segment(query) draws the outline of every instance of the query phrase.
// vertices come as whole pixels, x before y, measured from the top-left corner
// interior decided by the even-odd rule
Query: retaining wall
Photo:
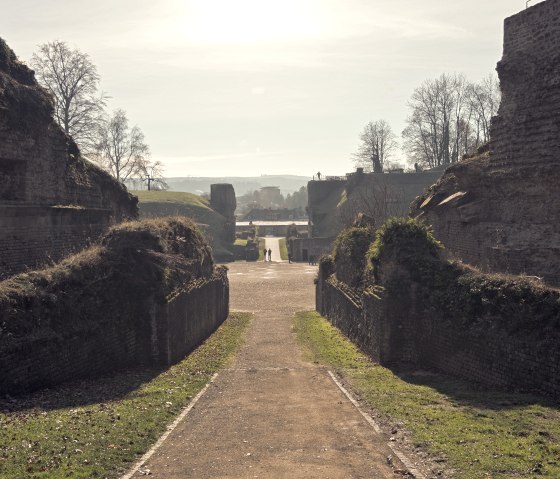
[[[385,287],[372,290],[354,290],[336,279],[327,262],[321,264],[317,284],[317,310],[375,361],[388,366],[400,363],[413,363],[420,368],[432,368],[491,386],[514,390],[528,390],[555,397],[560,396],[560,293],[556,290],[521,288],[524,293],[520,295],[517,280],[497,279],[502,296],[493,297],[496,283],[488,286],[486,295],[471,289],[472,282],[464,275],[460,275],[447,291],[439,291],[441,298],[456,296],[456,301],[445,299],[446,306],[426,293],[428,287],[435,287],[436,283],[421,284],[413,280],[400,268],[394,267],[395,275],[387,280]],[[479,274],[484,281],[486,276],[478,273],[464,272],[468,276]],[[542,304],[541,316],[531,313],[539,310]],[[500,308],[509,312],[498,316]],[[457,295],[457,288],[461,289],[463,294]]]
[[[194,225],[186,220],[172,219],[138,223],[129,223],[112,230],[104,237],[101,245],[96,245],[48,269],[18,275],[0,283],[0,394],[20,393],[53,386],[62,382],[90,377],[120,369],[141,366],[167,366],[180,360],[211,334],[228,317],[229,287],[226,268],[213,266],[210,249]]]

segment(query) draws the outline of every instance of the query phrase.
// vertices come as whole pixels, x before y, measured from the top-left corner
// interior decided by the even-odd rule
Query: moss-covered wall
[[[209,247],[193,224],[187,220],[165,219],[122,224],[104,236],[101,244],[92,247],[49,269],[19,275],[0,283],[0,394],[23,392],[54,385],[61,382],[96,375],[117,369],[142,365],[167,365],[180,359],[214,331],[228,315],[228,282],[225,268],[214,268]]]
[[[337,262],[330,257],[321,262],[317,285],[317,309],[374,358],[384,365],[410,361],[420,367],[431,367],[492,386],[535,391],[554,396],[560,395],[560,292],[520,277],[485,274],[468,267],[441,258],[442,245],[435,240],[430,230],[420,222],[408,219],[391,220],[380,229],[366,256],[367,265],[362,275],[368,280],[363,286],[353,288],[337,277]]]

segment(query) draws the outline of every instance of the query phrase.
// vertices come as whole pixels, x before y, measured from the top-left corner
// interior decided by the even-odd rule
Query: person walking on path
[[[264,260],[266,263],[267,259],[267,249],[265,248],[263,250],[263,254]]]
[[[272,251],[269,247],[268,252],[268,260],[270,263],[272,255]]]

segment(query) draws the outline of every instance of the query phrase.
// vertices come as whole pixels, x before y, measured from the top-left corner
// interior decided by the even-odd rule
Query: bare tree
[[[427,80],[413,92],[409,105],[411,113],[407,121],[407,126],[403,132],[404,147],[412,161],[430,168],[451,163],[458,157],[459,152],[452,149],[458,145],[456,130],[461,118],[461,99],[464,95],[464,77],[444,74],[434,80]]]
[[[398,216],[406,216],[408,213],[409,206],[405,199],[405,193],[402,186],[396,185],[389,183],[383,175],[378,177],[361,185],[354,189],[346,201],[341,204],[338,209],[338,215],[341,222],[345,227],[351,226],[361,212],[373,221],[373,226],[378,227],[386,221],[389,217]]]
[[[105,120],[99,129],[98,138],[95,154],[92,159],[105,169],[120,182],[124,182],[133,175],[141,175],[145,168],[149,157],[149,146],[145,143],[144,135],[140,128],[136,126],[129,128],[127,116],[124,110],[118,108],[111,118]]]
[[[501,92],[499,82],[495,74],[488,74],[481,82],[469,85],[468,94],[468,101],[473,114],[474,129],[475,135],[475,146],[477,147],[490,141],[490,127],[492,117],[497,114],[501,98]]]
[[[140,169],[141,178],[147,185],[148,190],[156,189],[161,190],[167,190],[169,187],[165,180],[163,176],[164,169],[163,164],[159,161],[152,162],[148,160],[144,160],[146,161],[141,162]]]
[[[90,153],[94,144],[94,139],[104,112],[106,96],[98,91],[99,77],[96,67],[91,61],[88,55],[76,49],[72,49],[64,42],[58,40],[40,45],[38,52],[33,54],[31,64],[35,71],[38,82],[51,93],[55,101],[55,118],[64,130],[68,134],[74,139],[84,154]]]
[[[492,75],[478,84],[472,84],[461,74],[443,74],[439,78],[425,81],[420,87],[415,90],[409,102],[411,113],[407,120],[407,125],[403,132],[404,146],[410,162],[430,168],[461,161],[464,155],[470,153],[479,146],[489,141],[491,117],[496,114],[499,103],[499,87]]]
[[[393,132],[389,124],[384,120],[379,120],[367,123],[360,137],[361,142],[356,153],[353,156],[356,166],[363,167],[367,171],[372,171],[377,173],[381,173],[386,162],[397,147],[396,136]]]

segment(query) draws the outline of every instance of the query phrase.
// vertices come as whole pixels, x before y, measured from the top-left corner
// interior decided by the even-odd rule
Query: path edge
[[[364,411],[361,408],[358,402],[336,377],[332,371],[328,370],[328,374],[336,385],[360,413],[370,426],[374,429],[376,433],[381,434],[382,430],[372,417]],[[417,469],[409,458],[400,451],[390,442],[386,444],[392,452],[397,456],[407,469],[409,473],[413,475],[415,479],[427,479],[426,476]]]
[[[183,410],[170,426],[168,426],[166,431],[157,441],[128,471],[119,479],[131,479],[139,470],[145,462],[147,462],[150,458],[165,441],[171,433],[189,413],[194,407],[198,401],[205,393],[209,387],[214,381],[219,373],[215,373],[206,384],[203,388],[191,401]]]

